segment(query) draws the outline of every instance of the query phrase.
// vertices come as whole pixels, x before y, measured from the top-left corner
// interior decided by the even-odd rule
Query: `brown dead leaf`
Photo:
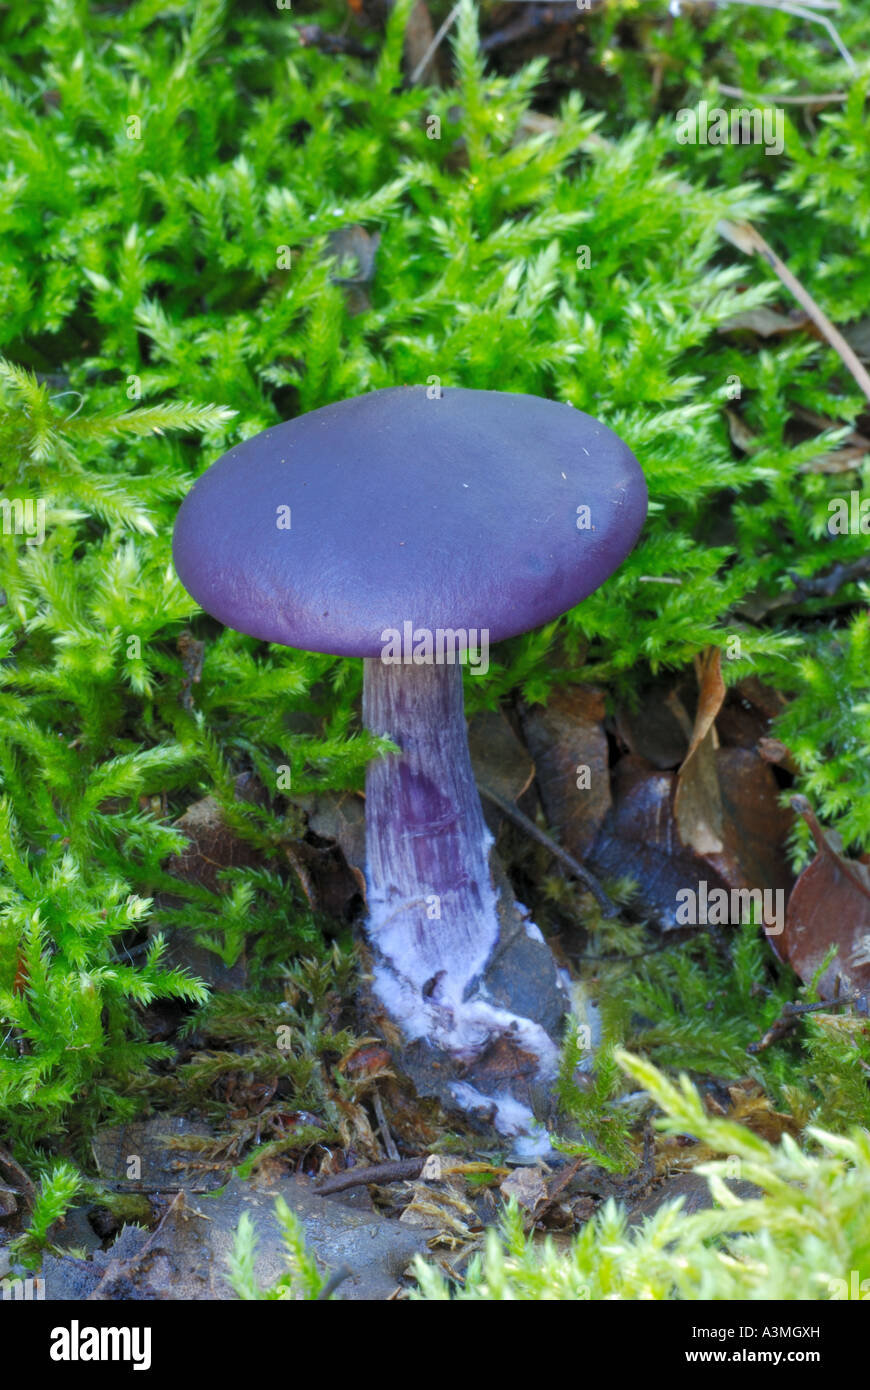
[[[704,856],[704,862],[716,870],[731,888],[758,888],[787,893],[794,882],[786,852],[786,844],[793,818],[792,812],[780,804],[780,789],[770,766],[758,754],[742,748],[719,749],[716,755],[716,770],[721,793],[723,816],[723,850]]]
[[[837,448],[819,455],[800,466],[799,472],[833,475],[857,469],[870,451],[870,441],[860,435],[853,435]]]
[[[540,1204],[547,1199],[547,1190],[541,1169],[537,1166],[525,1166],[514,1169],[499,1185],[501,1193],[507,1202],[512,1196],[520,1206],[533,1213]]]
[[[376,1042],[360,1046],[356,1046],[339,1061],[337,1069],[347,1076],[358,1079],[378,1078],[386,1073],[392,1074],[392,1057],[388,1050]]]
[[[475,1088],[487,1095],[499,1093],[512,1081],[525,1080],[531,1087],[538,1078],[539,1060],[534,1053],[524,1050],[514,1038],[502,1033],[491,1041],[476,1060],[468,1074],[468,1079],[472,1080]]]
[[[716,720],[716,729],[721,746],[741,747],[757,750],[761,741],[766,737],[769,722],[762,712],[750,706],[729,690],[726,700]]]
[[[511,145],[516,146],[542,134],[555,135],[562,127],[561,121],[544,113],[529,109],[520,117]]]
[[[474,715],[468,722],[468,741],[473,770],[477,782],[490,788],[506,801],[516,802],[528,788],[535,776],[535,766],[528,752],[517,738],[504,715],[499,712],[482,711]]]
[[[700,854],[681,841],[673,810],[677,778],[673,773],[656,770],[637,757],[625,757],[617,764],[613,779],[614,804],[586,861],[599,875],[617,877],[629,875],[637,881],[639,898],[644,910],[666,929],[676,926],[677,893],[706,881],[708,893],[716,889],[768,889],[785,893],[792,881],[784,848],[792,815],[779,805],[779,789],[770,767],[754,753],[741,747],[715,750],[715,769],[721,797],[723,836],[719,853]]]
[[[330,234],[327,244],[329,255],[336,258],[337,264],[331,278],[337,284],[369,284],[374,278],[376,255],[380,239],[380,233],[369,234],[362,225],[351,225],[338,228]]]
[[[682,763],[687,753],[691,728],[687,731],[672,702],[672,696],[681,694],[684,683],[693,678],[685,676],[678,679],[658,680],[645,689],[638,710],[623,706],[616,708],[615,724],[617,736],[631,754],[637,755],[658,769],[674,769]]]
[[[791,803],[810,825],[819,852],[799,878],[789,899],[785,930],[777,944],[779,951],[805,982],[813,978],[831,946],[838,948],[836,956],[819,980],[818,988],[821,999],[834,999],[839,994],[870,989],[870,855],[858,860],[845,858],[835,847],[830,836],[825,834],[805,798],[797,795]]]
[[[0,1146],[0,1219],[5,1222],[6,1218],[17,1214],[21,1216],[19,1205],[20,1200],[28,1207],[32,1206],[36,1197],[36,1189],[30,1177],[7,1150]],[[7,1236],[11,1230],[11,1226],[5,1226]]]
[[[190,840],[187,849],[181,854],[170,858],[166,866],[169,873],[188,882],[202,884],[213,892],[222,891],[217,875],[225,868],[254,866],[262,862],[262,856],[255,847],[240,837],[228,824],[217,800],[209,796],[191,804],[174,826]],[[252,774],[242,774],[235,780],[235,793],[238,800],[261,805],[265,798],[264,788]]]
[[[857,469],[870,450],[870,439],[854,429],[833,449],[823,453],[801,465],[799,471],[805,473],[836,474]],[[845,423],[795,404],[792,409],[793,419],[822,433],[843,428]]]
[[[365,800],[360,794],[346,792],[326,792],[297,799],[293,803],[306,813],[309,830],[317,837],[329,841],[337,842],[349,865],[364,875],[365,865]]]
[[[753,1079],[747,1078],[728,1086],[728,1090],[732,1105],[728,1118],[746,1127],[771,1144],[778,1144],[785,1133],[796,1139],[803,1127],[794,1116],[774,1109],[771,1101],[760,1084]]]
[[[865,317],[850,324],[844,325],[841,331],[844,337],[860,359],[866,363],[870,363],[870,318]]]
[[[753,309],[742,311],[719,324],[718,333],[725,334],[739,330],[749,330],[765,338],[793,333],[811,326],[811,321],[805,313],[799,310],[793,310],[790,314],[786,315],[765,306],[760,306]]]
[[[771,686],[767,685],[756,677],[752,676],[741,681],[734,689],[743,698],[766,714],[769,719],[775,718],[787,705],[787,701],[780,691]]]
[[[191,711],[194,706],[191,685],[199,683],[201,679],[205,647],[205,643],[194,639],[191,633],[186,630],[179,635],[177,647],[185,674],[182,684],[179,698],[183,708]]]
[[[535,761],[536,779],[547,821],[564,847],[582,863],[600,828],[611,805],[611,797],[607,739],[603,725],[605,711],[603,691],[580,685],[565,687],[553,692],[546,707],[537,705],[526,708],[521,715],[524,736]]]
[[[448,1233],[470,1242],[473,1238],[473,1230],[480,1226],[476,1211],[462,1196],[462,1183],[448,1179],[441,1179],[438,1188],[421,1180],[414,1183],[410,1202],[405,1207],[398,1221],[405,1225],[434,1227],[440,1230],[442,1237]]]
[[[770,724],[774,718],[782,712],[787,702],[781,694],[752,676],[729,688],[722,708],[716,718],[716,728],[722,747],[735,746],[757,751],[764,757],[763,745],[775,743],[769,736]],[[767,762],[777,762],[776,757],[766,757]]]
[[[431,19],[424,0],[417,0],[408,19],[405,29],[404,40],[403,65],[408,76],[424,86],[428,86],[438,82],[437,54],[433,53],[427,58],[432,46],[435,34]],[[426,58],[424,66],[417,71]]]
[[[630,755],[618,761],[613,778],[613,804],[586,860],[599,876],[616,878],[630,876],[636,880],[643,910],[665,928],[676,927],[677,893],[705,876],[710,887],[727,887],[717,874],[707,872],[693,851],[682,844],[673,815],[672,804],[676,778],[674,773],[654,769],[642,759]]]
[[[700,690],[697,710],[689,749],[678,775],[674,805],[674,811],[680,837],[683,843],[703,855],[720,853],[724,847],[721,793],[717,776],[715,755],[717,743],[714,721],[722,706],[726,691],[721,672],[721,649],[709,648],[699,664],[698,675]]]
[[[287,858],[298,878],[308,902],[313,909],[337,920],[353,921],[365,900],[365,882],[363,874],[354,866],[349,866],[339,845],[331,843],[322,845],[305,840],[284,843],[283,848]]]
[[[744,453],[751,453],[758,445],[758,439],[746,425],[737,411],[725,407],[725,413],[731,440],[734,445]]]
[[[0,1174],[14,1190],[24,1197],[28,1205],[32,1205],[37,1197],[37,1188],[27,1172],[5,1148],[0,1147]]]
[[[365,802],[363,797],[355,793],[325,792],[297,799],[293,803],[306,813],[309,834],[304,841],[294,841],[292,847],[297,874],[302,867],[301,881],[308,880],[307,895],[314,905],[331,916],[348,920],[354,915],[360,902],[365,903]]]
[[[372,307],[367,288],[374,280],[376,256],[380,240],[380,232],[368,233],[360,224],[338,228],[330,234],[327,243],[327,254],[337,262],[330,276],[331,281],[345,289],[349,315],[354,316]]]
[[[757,749],[763,760],[773,765],[782,767],[793,774],[797,773],[797,768],[787,747],[779,740],[769,737],[763,737],[758,740]]]

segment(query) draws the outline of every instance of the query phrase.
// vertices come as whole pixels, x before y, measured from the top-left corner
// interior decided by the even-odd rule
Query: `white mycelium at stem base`
[[[540,1058],[542,1076],[552,1074],[556,1058],[555,1045],[541,1026],[490,1003],[478,980],[499,938],[498,896],[489,868],[492,839],[485,824],[470,759],[464,715],[461,665],[384,664],[378,659],[365,660],[363,715],[368,730],[389,736],[403,752],[369,762],[366,783],[366,825],[369,933],[379,958],[375,975],[375,991],[408,1040],[421,1038],[461,1059],[471,1059],[499,1034],[508,1031],[521,1047]]]

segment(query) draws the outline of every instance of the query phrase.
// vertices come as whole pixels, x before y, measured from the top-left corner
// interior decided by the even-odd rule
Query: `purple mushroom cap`
[[[593,418],[567,405],[523,394],[448,388],[438,398],[417,386],[385,389],[322,408],[267,430],[233,448],[198,480],[180,508],[172,543],[176,570],[185,587],[206,611],[229,627],[266,641],[335,655],[377,657],[384,647],[383,633],[410,621],[425,629],[487,629],[490,643],[524,632],[562,614],[600,586],[632,550],[647,513],[647,488],[637,460],[617,435]]]

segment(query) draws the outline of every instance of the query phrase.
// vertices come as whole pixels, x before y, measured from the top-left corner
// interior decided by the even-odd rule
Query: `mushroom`
[[[478,678],[487,672],[490,645],[553,620],[601,585],[632,550],[646,516],[647,494],[643,474],[628,447],[607,427],[571,406],[517,393],[399,386],[330,405],[270,429],[232,449],[198,480],[180,508],[174,535],[174,560],[181,582],[206,611],[230,627],[272,643],[364,659],[363,724],[376,735],[388,735],[402,751],[372,761],[366,777],[367,934],[373,950],[373,992],[404,1035],[406,1056],[436,1093],[470,1111],[484,1109],[504,1134],[529,1131],[536,1091],[554,1073],[567,996],[539,929],[524,919],[494,855],[471,765],[463,709],[463,665]]]

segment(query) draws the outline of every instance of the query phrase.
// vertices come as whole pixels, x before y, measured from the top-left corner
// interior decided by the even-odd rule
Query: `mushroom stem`
[[[375,992],[410,1041],[419,1038],[464,1060],[474,1059],[496,1037],[507,1034],[551,1071],[555,1055],[554,1043],[541,1025],[498,1005],[481,985],[481,976],[498,943],[503,916],[490,862],[492,838],[485,823],[470,759],[464,713],[461,665],[393,665],[372,657],[365,661],[363,719],[370,732],[389,736],[403,751],[371,761],[366,776],[366,822],[369,934],[379,959],[375,977]]]

